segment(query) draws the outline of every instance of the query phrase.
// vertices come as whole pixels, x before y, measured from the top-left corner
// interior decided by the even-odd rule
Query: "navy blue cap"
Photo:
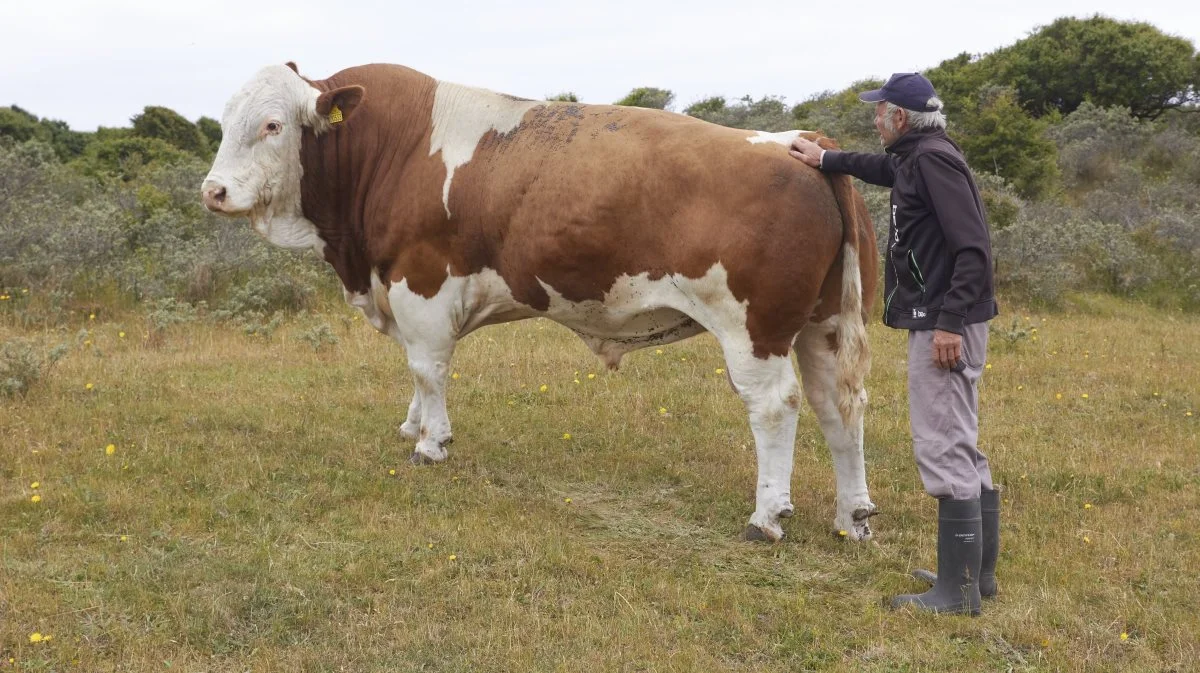
[[[864,102],[876,102],[885,101],[908,110],[930,112],[941,109],[935,106],[929,106],[929,100],[937,96],[932,84],[928,79],[918,73],[894,73],[881,88],[861,93],[858,98]]]

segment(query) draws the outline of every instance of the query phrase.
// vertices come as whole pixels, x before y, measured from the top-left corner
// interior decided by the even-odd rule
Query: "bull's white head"
[[[255,229],[274,244],[291,248],[309,248],[319,244],[315,226],[304,217],[301,206],[301,141],[306,126],[318,133],[329,131],[348,117],[362,100],[364,89],[359,86],[342,87],[323,93],[299,76],[294,64],[264,67],[226,104],[222,120],[222,140],[212,167],[201,187],[203,203],[210,211],[229,216],[248,216]]]

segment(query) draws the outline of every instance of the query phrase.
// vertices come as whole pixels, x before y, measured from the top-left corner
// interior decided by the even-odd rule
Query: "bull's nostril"
[[[221,203],[225,200],[226,194],[226,188],[221,187],[213,191],[213,198],[216,202]]]

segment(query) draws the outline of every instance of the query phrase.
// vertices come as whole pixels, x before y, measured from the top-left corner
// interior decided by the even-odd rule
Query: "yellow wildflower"
[[[661,415],[666,415],[668,412],[666,408],[664,407],[660,407],[657,412]]]
[[[34,494],[30,499],[31,502],[36,504],[40,502],[41,501],[41,497],[42,496]]]
[[[112,455],[116,452],[116,448],[114,444],[108,444],[105,448],[106,455]]]
[[[39,632],[35,632],[29,635],[29,641],[32,643],[39,643],[43,641],[43,635]]]
[[[389,469],[389,475],[391,476],[395,476],[396,474],[396,470],[394,469]]]
[[[1086,536],[1084,536],[1083,539],[1084,543],[1087,544],[1091,544],[1091,542],[1090,537]]]
[[[457,555],[453,554],[450,554],[448,558],[449,561],[456,561],[457,559]]]
[[[1128,641],[1130,635],[1126,632],[1122,632],[1119,637],[1122,642]]]
[[[126,334],[124,331],[120,331],[118,335],[119,337],[120,338],[125,338]]]
[[[93,320],[95,319],[95,315],[94,313],[90,313],[88,318],[89,320]]]
[[[571,440],[572,438],[571,434],[569,433],[565,433],[561,436],[563,440]]]
[[[567,497],[563,499],[566,504],[570,504],[572,503],[572,499],[570,497]]]
[[[458,380],[460,377],[459,373],[456,372],[452,374],[451,378],[454,380]]]
[[[434,545],[431,541],[427,546],[428,549],[433,549]]]
[[[1092,508],[1092,504],[1090,503],[1085,503],[1084,505],[1084,509],[1087,510],[1093,509]]]
[[[540,386],[539,391],[543,393],[547,392],[548,390],[548,385],[544,384]]]
[[[1063,396],[1062,395],[1061,393],[1056,393],[1055,397],[1057,400],[1061,400]]]
[[[663,350],[661,349],[656,349],[655,352],[656,355],[660,355],[663,354]]]
[[[94,384],[90,382],[89,382],[85,384],[85,389],[89,391],[94,389]]]
[[[1083,399],[1089,399],[1089,395],[1086,393],[1085,393],[1081,395],[1082,400]]]
[[[31,483],[30,488],[35,490],[39,488],[40,486],[40,482],[36,481]]]
[[[588,379],[591,380],[596,378],[596,374],[594,373],[589,373],[587,376]]]
[[[120,539],[121,542],[126,542],[128,538],[127,537],[126,535],[121,535],[119,539]]]
[[[572,381],[576,384],[580,384],[581,383],[580,379],[576,378]]]
[[[839,530],[838,533],[839,537],[847,537],[849,533],[845,530]]]
[[[989,363],[985,365],[985,369],[989,370],[992,369],[993,365],[990,363]]]
[[[1023,385],[1019,385],[1017,389],[1018,391],[1022,391],[1024,387]]]
[[[725,369],[721,368],[715,368],[715,373],[719,375],[725,373]]]

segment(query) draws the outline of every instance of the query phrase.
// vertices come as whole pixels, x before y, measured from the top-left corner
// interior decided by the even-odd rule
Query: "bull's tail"
[[[844,174],[828,174],[842,216],[843,234],[840,309],[836,323],[838,408],[844,423],[849,425],[852,419],[860,418],[866,399],[864,381],[870,369],[871,362],[863,311],[863,280],[861,276],[859,252],[860,213],[858,209],[850,177]]]

